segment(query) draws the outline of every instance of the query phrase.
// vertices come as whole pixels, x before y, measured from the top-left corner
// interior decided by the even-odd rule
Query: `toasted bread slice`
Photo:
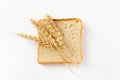
[[[68,45],[73,47],[71,48],[76,52],[72,54],[73,59],[75,59],[77,63],[80,63],[82,60],[82,45],[81,47],[82,43],[82,23],[80,19],[76,18],[69,18],[67,19],[53,19],[57,25],[57,27],[58,27],[62,30],[64,37],[67,42],[67,44],[70,44]],[[52,51],[48,48],[46,48],[42,46],[41,47],[39,41],[38,43],[38,63],[43,64],[50,64],[48,63],[53,64],[65,63],[63,61],[63,60],[57,52]],[[67,63],[73,63],[69,60],[67,60]],[[68,52],[67,54],[69,54]]]

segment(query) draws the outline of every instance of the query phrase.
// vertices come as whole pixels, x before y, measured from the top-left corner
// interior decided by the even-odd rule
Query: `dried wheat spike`
[[[52,28],[52,25],[49,25],[49,22],[47,20],[44,21],[43,20],[39,22],[39,24],[40,26],[43,26],[46,31],[45,32],[43,32],[44,34],[43,35],[45,35],[45,34],[48,36],[47,38],[48,38],[48,41],[50,41],[52,45],[54,45],[54,48],[55,48],[60,51],[59,52],[60,52],[61,49],[60,50],[59,43],[55,41],[56,40],[56,37],[54,36],[55,33],[51,33],[51,31],[50,30],[54,30],[54,29],[49,29]],[[64,56],[64,58],[67,58],[63,53],[59,53],[60,55]],[[50,27],[48,28],[48,26]],[[48,34],[48,32],[50,33]],[[49,35],[49,36],[48,35]]]
[[[51,16],[47,15],[48,25],[46,25],[46,26],[53,35],[58,43],[60,45],[58,46],[62,46],[66,43],[64,43],[64,38],[62,34],[62,31],[57,27],[55,22],[53,20]]]
[[[56,42],[55,42],[54,38],[52,38],[51,34],[49,34],[47,30],[46,30],[44,25],[40,24],[38,24],[35,20],[31,19],[32,24],[34,24],[37,29],[43,37],[42,40],[43,38],[45,42],[47,42],[51,43],[51,45],[57,46]],[[39,37],[41,37],[40,35]]]
[[[65,57],[63,53],[62,54],[58,46],[58,45],[55,40],[49,32],[48,34],[49,30],[45,28],[47,27],[46,26],[49,24],[46,25],[46,21],[45,23],[42,21],[43,22],[38,24],[34,19],[33,21],[31,18],[32,24],[34,24],[38,31],[40,32],[41,36],[38,36],[41,38],[43,36],[42,40],[43,39],[44,39],[44,43],[47,43],[45,42],[49,43],[50,46],[51,44],[50,48],[55,51],[60,51],[59,52],[59,53],[61,57],[65,63],[66,65]],[[58,50],[56,50],[56,49],[57,49]]]
[[[25,34],[21,33],[16,33],[17,35],[23,38],[31,40],[38,41],[38,37]]]
[[[26,34],[20,33],[16,33],[17,35],[23,38],[35,41],[37,42],[38,40],[38,37]],[[50,47],[49,43],[44,43],[43,39],[41,37],[39,40],[40,41],[40,45],[47,48],[51,48]]]
[[[67,66],[71,71],[72,71],[70,67],[68,66],[70,65],[67,65],[67,62],[66,62],[64,54],[63,55],[58,46],[58,42],[57,44],[55,40],[53,37],[45,27],[46,26],[42,24],[38,24],[35,20],[31,19],[31,22],[34,26],[35,24],[35,26],[38,31],[38,33],[39,31],[41,35],[39,35],[39,38],[36,38],[36,37],[24,34],[16,34],[24,38],[32,40],[39,41],[41,46],[43,46],[47,48],[50,48],[51,50],[58,51],[61,57],[63,60],[63,61]],[[60,51],[61,52],[59,52],[59,51]]]
[[[64,49],[64,53],[69,53],[69,52],[66,46],[64,36],[62,35],[62,31],[56,26],[56,23],[54,22],[51,16],[48,15],[46,17],[47,18],[47,21],[46,22],[44,22],[45,24],[44,25],[46,25],[46,27],[55,39],[59,46]],[[71,55],[67,55],[65,54],[66,57],[68,57],[72,61],[73,64],[76,64],[77,67],[77,64],[76,61],[74,60]],[[41,23],[43,23],[42,21]],[[46,23],[48,23],[46,24]]]

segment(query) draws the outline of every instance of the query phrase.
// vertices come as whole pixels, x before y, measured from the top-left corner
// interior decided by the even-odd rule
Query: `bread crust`
[[[82,59],[83,61],[82,52],[82,31],[83,27],[82,20],[78,18],[65,18],[63,19],[53,19],[53,21],[63,21],[68,20],[66,21],[72,20],[76,20],[80,21],[81,28],[80,31],[80,60],[81,61],[77,62],[77,64],[81,63]],[[37,60],[39,64],[64,64],[64,62],[57,62],[59,61],[55,62],[44,62],[40,61],[40,43],[38,41],[38,55]],[[73,62],[68,62],[66,63],[71,64]],[[38,35],[40,35],[40,32],[38,32]]]

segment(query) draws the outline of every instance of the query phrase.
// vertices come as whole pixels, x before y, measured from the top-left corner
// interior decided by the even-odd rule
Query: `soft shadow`
[[[42,66],[51,68],[55,66],[59,68],[60,67],[64,67],[66,65],[64,64],[43,64]]]
[[[45,70],[48,71],[54,71],[61,72],[68,69],[66,67],[65,64],[41,64],[42,68],[43,66]],[[68,70],[68,71],[69,71],[70,70]]]
[[[83,28],[82,35],[82,50],[83,60],[81,64],[81,65],[85,66],[88,65],[88,49],[87,51],[88,47],[87,49],[88,45],[88,42],[87,44],[88,40],[88,33],[89,35],[87,26],[84,22],[83,24]]]

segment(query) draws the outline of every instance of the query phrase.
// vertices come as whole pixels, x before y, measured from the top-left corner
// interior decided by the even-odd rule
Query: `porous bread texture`
[[[57,27],[58,27],[62,30],[65,40],[69,47],[73,47],[72,48],[74,51],[75,52],[70,54],[73,55],[72,56],[74,60],[75,59],[77,63],[80,63],[82,60],[82,46],[81,48],[82,42],[82,23],[80,19],[76,18],[70,18],[66,19],[53,19],[57,25]],[[62,63],[64,63],[63,60],[57,52],[52,51],[48,48],[46,48],[42,46],[41,47],[39,41],[38,43],[38,63],[43,64],[47,64],[52,63],[50,64],[59,63],[57,64]],[[69,60],[67,60],[67,63],[71,63],[71,61]],[[71,53],[66,53],[64,54],[69,54]],[[39,36],[40,36],[39,32],[38,35]],[[69,51],[71,51],[70,49]]]

